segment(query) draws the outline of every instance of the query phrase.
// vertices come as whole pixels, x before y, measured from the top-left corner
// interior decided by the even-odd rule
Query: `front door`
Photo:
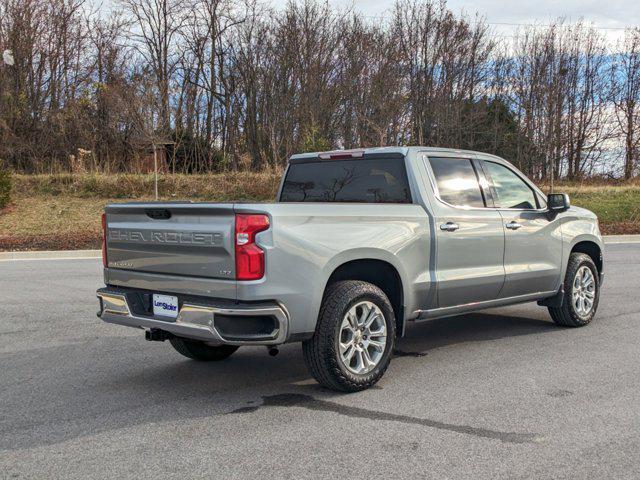
[[[562,260],[562,235],[559,221],[548,216],[545,201],[516,171],[501,163],[484,161],[483,166],[491,185],[495,203],[502,217],[505,234],[505,249],[504,262],[506,278],[504,286],[500,293],[500,298],[505,298],[542,292],[551,292],[557,289],[560,281]]]
[[[503,263],[504,237],[503,221],[499,212],[492,208],[487,208],[486,194],[480,186],[480,179],[484,179],[478,163],[469,158],[441,157],[429,157],[426,166],[432,177],[435,200],[432,205],[436,231],[436,272],[438,307],[443,308],[496,299],[503,284],[505,275]]]

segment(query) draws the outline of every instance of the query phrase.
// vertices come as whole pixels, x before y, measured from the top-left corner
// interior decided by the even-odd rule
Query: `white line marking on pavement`
[[[640,240],[605,240],[604,243],[608,245],[617,244],[640,244]]]
[[[0,261],[17,260],[47,260],[70,259],[74,260],[81,259],[89,259],[102,258],[101,250],[85,249],[78,250],[46,251],[18,251],[0,252]]]
[[[44,261],[65,260],[97,260],[102,258],[100,257],[52,257],[46,258],[10,258],[4,259],[0,258],[0,262],[26,261]]]
[[[633,244],[640,243],[640,235],[610,235],[608,236],[603,236],[603,240],[605,244]]]

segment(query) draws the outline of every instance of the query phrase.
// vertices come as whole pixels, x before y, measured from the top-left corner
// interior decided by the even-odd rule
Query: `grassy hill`
[[[14,176],[14,186],[11,204],[0,212],[0,250],[70,249],[83,248],[98,248],[100,244],[100,213],[106,203],[131,200],[153,200],[153,175],[52,175]],[[250,172],[202,175],[161,175],[159,185],[160,197],[164,200],[186,200],[220,202],[231,201],[270,201],[274,199],[280,178],[280,172],[248,173]],[[640,233],[640,185],[574,185],[556,185],[555,190],[569,193],[573,204],[587,208],[599,215],[602,232],[606,234]]]

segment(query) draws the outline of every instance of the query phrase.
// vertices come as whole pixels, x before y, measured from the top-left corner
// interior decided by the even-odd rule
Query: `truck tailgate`
[[[233,280],[235,276],[234,244],[233,240],[235,224],[234,208],[232,204],[178,203],[130,203],[109,205],[106,209],[107,249],[108,268],[150,273],[217,279]]]

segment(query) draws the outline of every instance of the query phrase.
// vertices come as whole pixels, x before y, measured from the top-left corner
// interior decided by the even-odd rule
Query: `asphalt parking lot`
[[[531,304],[411,325],[387,374],[376,388],[355,395],[338,394],[319,388],[306,372],[298,343],[285,346],[277,357],[269,357],[265,348],[242,348],[225,362],[206,364],[185,360],[166,343],[145,342],[143,332],[103,323],[94,315],[98,305],[93,292],[102,283],[100,260],[0,261],[0,478],[194,478],[504,478],[640,478],[640,244],[608,245],[605,282],[597,320],[584,329],[555,328],[545,309]]]

